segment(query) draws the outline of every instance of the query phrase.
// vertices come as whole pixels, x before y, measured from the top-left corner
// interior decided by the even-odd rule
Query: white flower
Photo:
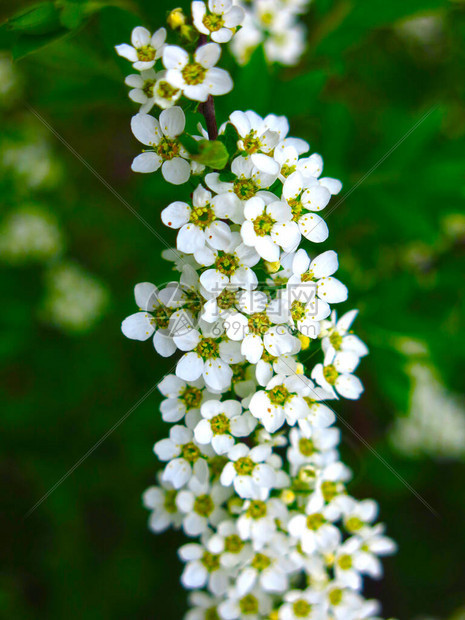
[[[228,454],[229,461],[225,466],[222,472],[220,480],[224,486],[229,486],[233,484],[236,491],[240,497],[254,499],[266,499],[270,489],[274,486],[276,478],[274,468],[265,462],[271,455],[271,448],[268,446],[260,445],[250,449],[244,444],[237,444],[232,448]]]
[[[163,110],[158,121],[150,115],[140,113],[131,118],[131,127],[134,135],[142,144],[152,147],[153,151],[144,152],[135,158],[132,165],[132,171],[146,173],[154,172],[161,167],[163,176],[167,182],[177,185],[184,183],[189,179],[191,171],[190,165],[187,160],[188,154],[177,138],[183,133],[185,126],[185,116],[183,110],[179,107],[174,107],[167,110]]]
[[[323,364],[319,363],[314,368],[311,375],[314,380],[329,393],[335,397],[337,393],[348,399],[355,400],[359,398],[364,389],[362,383],[356,376],[352,374],[359,364],[360,359],[358,355],[350,351],[344,351],[336,352],[330,349],[325,355]]]
[[[144,341],[153,336],[153,343],[156,350],[160,355],[167,357],[173,354],[176,349],[169,326],[170,318],[178,304],[176,298],[173,294],[177,287],[176,283],[169,285],[164,289],[160,291],[151,283],[146,282],[137,284],[134,291],[136,303],[141,311],[131,315],[122,322],[121,329],[124,335],[130,339]]]
[[[362,536],[366,533],[370,534],[372,530],[370,523],[378,516],[378,507],[375,501],[369,499],[361,501],[358,501],[351,497],[346,495],[341,495],[336,499],[337,504],[341,511],[343,518],[344,528],[351,534],[355,534]]]
[[[203,329],[203,335],[196,329],[187,330],[182,335],[174,336],[174,341],[179,349],[183,351],[189,351],[177,362],[176,373],[178,377],[188,382],[197,380],[202,375],[207,387],[216,392],[225,390],[230,384],[232,376],[231,364],[242,362],[244,358],[240,352],[240,345],[224,337],[213,337],[205,334],[207,323]],[[217,330],[217,325],[213,324],[211,330],[213,336]]]
[[[305,377],[298,375],[288,376],[276,375],[267,385],[265,390],[260,390],[253,395],[249,405],[251,413],[260,420],[267,431],[273,433],[283,425],[285,421],[291,426],[295,424],[297,420],[306,418],[312,413],[306,399],[313,389],[313,383]],[[313,414],[312,423],[317,426],[325,427],[330,425],[334,420],[334,413],[330,416],[323,410],[318,410]]]
[[[143,503],[145,507],[151,511],[149,519],[149,526],[151,530],[157,533],[165,530],[171,526],[175,528],[179,528],[182,521],[182,517],[177,508],[176,503],[177,492],[170,483],[163,481],[159,475],[159,484],[148,488],[143,495]]]
[[[201,483],[195,478],[191,478],[187,489],[180,490],[176,498],[176,505],[180,512],[184,514],[182,525],[184,531],[188,536],[193,537],[198,536],[208,530],[209,525],[216,526],[227,517],[227,513],[223,506],[224,502],[232,495],[230,490],[217,483],[211,485],[207,482]]]
[[[192,3],[192,9],[193,23],[196,29],[201,33],[210,36],[212,40],[218,43],[225,43],[230,41],[236,29],[244,19],[244,10],[238,6],[233,6],[232,0],[208,0],[208,8],[203,1],[194,0]]]
[[[170,84],[166,77],[166,71],[157,72],[157,79],[152,89],[152,95],[154,103],[158,106],[163,109],[171,107],[178,101],[182,94],[181,89],[175,87]]]
[[[276,356],[294,352],[299,348],[298,340],[290,332],[289,328],[285,325],[286,319],[286,313],[282,311],[282,307],[279,299],[270,300],[264,292],[258,291],[245,291],[237,295],[236,305],[241,312],[231,313],[223,323],[229,338],[235,341],[241,341],[241,352],[250,363],[256,364],[262,356],[264,349],[269,353]]]
[[[190,543],[182,546],[179,550],[179,556],[186,564],[181,577],[182,584],[188,589],[195,589],[207,586],[210,591],[217,596],[221,596],[226,590],[229,584],[228,571],[220,566],[220,555],[209,552],[202,544]]]
[[[267,616],[271,610],[272,606],[272,602],[270,596],[258,589],[253,593],[249,593],[243,596],[237,593],[232,593],[219,605],[218,610],[220,616],[222,620],[234,620],[238,619],[245,620],[259,620]]]
[[[304,249],[299,249],[294,256],[292,267],[293,275],[289,278],[288,285],[289,287],[296,284],[314,282],[316,285],[316,294],[318,298],[328,304],[335,303],[340,303],[346,300],[348,295],[347,287],[335,278],[331,277],[338,270],[338,260],[336,252],[330,250],[323,253],[311,260],[307,253]]]
[[[266,349],[256,364],[255,369],[256,379],[259,385],[264,386],[273,378],[274,374],[290,375],[295,374],[303,374],[303,368],[302,364],[298,362],[295,356],[301,349],[301,344],[299,338],[293,338],[294,345],[289,353],[276,356],[271,355]],[[272,345],[274,350],[274,345]]]
[[[166,79],[173,87],[181,89],[184,95],[190,99],[203,102],[207,100],[209,95],[223,95],[231,91],[233,87],[233,83],[227,71],[215,67],[221,55],[221,47],[216,43],[208,43],[197,48],[192,59],[186,51],[180,47],[172,45],[165,46],[163,53],[163,64],[167,70]]]
[[[135,102],[141,104],[140,112],[147,113],[151,110],[154,104],[153,90],[157,79],[157,74],[153,69],[149,69],[140,72],[140,74],[132,74],[126,77],[125,84],[131,87],[129,94],[129,98]]]
[[[259,196],[268,198],[268,202],[272,195],[267,192],[263,194],[260,190],[268,188],[273,184],[278,176],[260,171],[253,163],[250,157],[240,157],[235,158],[232,162],[231,169],[236,178],[233,182],[220,180],[220,174],[214,172],[206,175],[205,180],[207,186],[218,194],[225,194],[230,193],[235,195],[239,201],[239,205],[243,204],[259,192]],[[229,200],[235,200],[232,196]]]
[[[185,616],[183,620],[208,620],[209,614],[212,619],[218,614],[217,607],[221,600],[221,599],[212,596],[203,591],[193,591],[189,597],[189,603],[191,607]]]
[[[306,509],[306,514],[298,514],[289,521],[288,527],[289,533],[300,541],[303,551],[310,554],[318,550],[323,553],[333,552],[337,547],[341,538],[340,530],[331,522],[337,519],[337,514],[331,506],[325,506],[323,497],[317,494],[313,494],[307,504]]]
[[[235,520],[224,520],[218,526],[215,533],[210,537],[206,543],[207,549],[212,553],[220,555],[220,564],[226,568],[232,568],[236,566],[241,565],[251,556],[252,552],[250,545],[243,541],[239,535]]]
[[[365,574],[375,579],[379,579],[383,573],[381,563],[377,557],[367,549],[363,549],[363,541],[355,537],[351,537],[344,542],[336,551],[334,563],[334,569],[335,577],[343,584],[347,587],[356,590],[361,590],[362,586],[362,575]]]
[[[242,414],[242,405],[236,400],[215,401],[211,400],[204,403],[201,408],[201,414],[203,419],[199,421],[195,428],[194,433],[196,440],[199,444],[211,444],[214,451],[218,454],[226,454],[235,444],[234,437],[241,437],[248,436],[256,426],[256,421],[250,414],[246,412]]]
[[[395,542],[384,534],[384,524],[378,524],[369,528],[362,528],[356,532],[356,536],[359,540],[361,544],[361,550],[379,556],[390,555],[396,552],[397,546]]]
[[[171,483],[175,489],[179,489],[187,484],[193,475],[201,482],[205,482],[208,477],[208,467],[201,448],[196,444],[191,430],[181,425],[176,425],[171,428],[169,438],[163,439],[157,442],[154,446],[154,451],[160,460],[165,461],[169,461],[163,472],[162,480]],[[207,449],[203,446],[203,453]]]
[[[328,317],[330,313],[330,306],[326,301],[317,298],[317,285],[311,281],[305,281],[300,283],[296,282],[292,283],[288,282],[286,291],[282,291],[281,295],[288,313],[289,324],[297,329],[302,335],[312,339],[316,339],[320,333],[321,328],[320,321]]]
[[[264,45],[266,56],[270,62],[278,62],[284,65],[295,65],[299,60],[305,48],[306,29],[300,24],[294,24],[291,28],[284,26],[275,29],[266,40]]]
[[[295,476],[303,465],[312,464],[321,467],[337,458],[337,451],[333,449],[339,444],[340,436],[340,431],[335,428],[324,428],[312,427],[310,436],[306,437],[300,429],[294,428],[290,430],[290,446],[287,452],[287,457],[291,467],[291,474]]]
[[[240,536],[243,540],[251,540],[254,550],[260,550],[269,542],[277,531],[277,522],[282,527],[286,526],[289,517],[287,508],[281,500],[277,498],[270,498],[266,501],[260,500],[247,500],[242,507],[242,512],[237,521],[237,529]]]
[[[273,151],[273,157],[278,164],[280,169],[279,179],[284,183],[286,178],[294,172],[300,167],[303,160],[299,161],[299,156],[306,152],[310,149],[310,145],[305,141],[301,139],[291,138],[286,138],[280,141]]]
[[[280,133],[269,128],[267,122],[268,117],[263,119],[253,111],[250,110],[245,112],[237,111],[233,112],[230,116],[230,121],[236,129],[240,137],[237,144],[239,149],[249,155],[253,164],[261,171],[273,175],[277,175],[280,170],[279,164],[273,159],[272,153],[274,149],[280,141]],[[280,117],[281,123],[285,125],[282,131],[285,135],[290,127],[285,117]]]
[[[289,576],[296,568],[289,555],[290,540],[284,533],[277,533],[265,547],[255,553],[241,569],[235,583],[234,589],[240,595],[244,595],[252,590],[256,591],[258,586],[267,592],[282,593],[289,587]]]
[[[315,589],[311,587],[305,590],[292,590],[285,593],[283,597],[285,602],[279,609],[279,620],[322,619],[323,615],[321,607],[317,604],[321,602],[321,596]]]
[[[241,235],[237,232],[232,232],[230,242],[221,250],[216,251],[206,248],[202,251],[197,252],[196,257],[202,266],[211,267],[203,272],[200,277],[200,284],[210,293],[217,296],[226,288],[237,287],[248,290],[256,288],[258,281],[256,274],[251,268],[259,262],[260,258],[254,249],[246,246],[242,241]]]
[[[352,324],[358,313],[357,309],[346,313],[338,319],[335,310],[332,314],[331,319],[322,323],[322,330],[320,335],[322,338],[322,347],[325,354],[330,351],[335,353],[339,351],[350,352],[362,357],[368,354],[368,349],[359,337],[349,331]]]
[[[326,187],[322,186],[317,179],[305,179],[298,170],[289,176],[284,183],[283,188],[283,197],[291,208],[293,221],[297,222],[300,232],[304,237],[313,242],[318,243],[325,241],[329,233],[325,221],[319,216],[314,212],[321,210],[329,203],[331,197],[331,193]],[[299,238],[295,246],[301,239]]]
[[[204,386],[204,381],[200,379],[189,384],[170,373],[159,383],[158,388],[163,395],[167,397],[161,404],[160,408],[163,420],[170,423],[180,422],[186,415],[186,424],[190,428],[189,418],[195,418],[199,414],[201,405],[205,402],[209,400],[218,398],[218,396],[209,392]]]
[[[203,256],[199,252],[205,249],[206,244],[215,249],[226,250],[231,240],[231,231],[229,225],[220,219],[226,219],[228,215],[212,199],[212,194],[200,185],[194,191],[192,198],[192,207],[184,202],[176,201],[162,211],[161,218],[165,225],[174,229],[179,229],[176,242],[177,247],[180,251],[193,254],[197,262]]]
[[[290,206],[283,201],[266,199],[262,196],[254,196],[246,202],[244,210],[245,220],[241,227],[241,235],[245,244],[254,248],[263,259],[272,262],[279,261],[280,248],[287,252],[295,250],[300,240],[300,234],[298,226],[292,219],[292,211]]]
[[[241,65],[245,65],[249,61],[252,54],[256,48],[264,39],[264,34],[256,23],[251,14],[250,11],[247,11],[241,28],[234,36],[231,42],[231,50],[236,58],[237,62]]]
[[[132,30],[131,39],[132,45],[125,44],[117,45],[115,48],[118,54],[132,62],[134,69],[141,71],[151,69],[154,65],[156,60],[161,57],[164,47],[166,36],[166,32],[165,28],[161,28],[152,35],[145,27],[137,27]]]

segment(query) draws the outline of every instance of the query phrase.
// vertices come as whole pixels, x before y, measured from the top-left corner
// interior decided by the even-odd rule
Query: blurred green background
[[[62,0],[41,5],[47,17],[42,28],[23,19],[0,25],[0,174],[1,400],[3,509],[0,523],[5,558],[0,579],[0,617],[19,619],[180,618],[185,607],[176,550],[184,537],[180,534],[151,535],[140,495],[152,482],[157,465],[151,446],[168,432],[158,413],[159,395],[155,390],[28,516],[24,516],[171,368],[174,360],[160,360],[151,347],[123,339],[118,326],[134,309],[132,285],[145,280],[163,283],[171,278],[170,265],[161,259],[162,244],[44,124],[37,114],[172,244],[175,235],[162,229],[159,213],[171,200],[184,198],[189,190],[162,183],[160,175],[136,176],[129,166],[139,147],[129,129],[130,116],[137,111],[123,82],[132,67],[114,53],[113,46],[129,39],[132,26],[160,27],[173,2],[143,0],[113,4]],[[324,212],[331,236],[321,249],[337,249],[340,259],[340,277],[351,289],[346,309],[361,308],[355,328],[371,349],[360,369],[367,392],[358,403],[338,402],[337,410],[438,513],[437,517],[349,430],[343,429],[342,456],[354,470],[353,495],[378,499],[388,531],[399,543],[399,553],[385,562],[385,580],[367,584],[366,594],[382,599],[384,617],[462,619],[465,591],[463,575],[465,499],[465,407],[462,395],[465,366],[464,299],[465,245],[465,2],[432,0],[314,0],[307,17],[308,49],[299,66],[288,69],[267,66],[259,49],[245,68],[238,68],[227,53],[225,60],[237,87],[216,103],[220,123],[234,110],[252,108],[263,115],[272,112],[289,115],[293,134],[304,138],[325,158],[325,174],[343,180],[342,204]],[[2,21],[31,4],[17,2],[0,8]]]

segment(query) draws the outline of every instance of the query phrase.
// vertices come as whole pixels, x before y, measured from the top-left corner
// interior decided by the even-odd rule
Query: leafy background
[[[67,238],[67,251],[74,261],[104,282],[110,298],[100,322],[76,334],[46,323],[41,314],[46,273],[42,264],[1,265],[0,346],[3,443],[1,465],[5,567],[0,578],[0,604],[4,618],[180,618],[186,601],[178,582],[181,566],[175,555],[183,535],[170,533],[155,537],[148,532],[140,495],[153,479],[156,464],[151,445],[167,433],[158,413],[159,394],[153,391],[26,520],[23,515],[172,368],[172,360],[159,360],[151,348],[122,338],[119,322],[133,311],[132,286],[139,281],[167,282],[172,274],[160,255],[163,245],[34,115],[35,110],[170,243],[175,236],[162,229],[159,214],[164,205],[188,192],[162,183],[158,175],[139,177],[130,173],[130,161],[139,149],[129,130],[129,120],[135,109],[122,82],[130,64],[114,55],[113,45],[127,40],[134,24],[158,28],[173,5],[169,0],[107,3],[63,0],[35,5],[23,1],[1,9],[0,48],[13,55],[21,86],[14,102],[1,108],[3,140],[47,140],[60,173],[52,185],[29,190],[7,170],[0,172],[1,218],[28,201],[40,204],[56,216]],[[327,218],[331,234],[323,249],[335,248],[340,253],[340,276],[350,287],[350,306],[361,308],[356,328],[371,348],[371,357],[360,366],[367,393],[358,403],[339,403],[340,415],[439,513],[436,517],[348,428],[343,429],[343,456],[355,472],[351,493],[378,499],[389,532],[399,543],[400,553],[385,562],[385,580],[367,585],[366,593],[382,599],[384,618],[459,618],[465,601],[463,577],[464,460],[421,453],[412,458],[400,452],[388,437],[395,419],[408,414],[412,383],[408,368],[412,360],[410,340],[419,341],[417,360],[432,367],[449,392],[461,392],[465,367],[464,305],[465,237],[463,218],[465,148],[465,2],[432,0],[315,0],[307,17],[308,50],[298,67],[287,69],[266,66],[260,49],[245,68],[238,68],[227,54],[224,62],[234,76],[236,90],[217,101],[218,119],[223,122],[234,108],[289,115],[293,134],[306,138],[325,158],[327,174],[344,180],[343,201]],[[405,19],[433,15],[435,31],[414,34]],[[10,13],[33,6],[34,12],[14,17]]]

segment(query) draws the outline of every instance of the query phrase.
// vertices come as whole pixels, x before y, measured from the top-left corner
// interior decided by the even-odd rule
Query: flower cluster
[[[197,172],[191,197],[170,203],[160,214],[164,225],[177,231],[176,247],[164,253],[181,276],[160,288],[146,281],[135,286],[135,298],[139,311],[123,320],[122,333],[134,340],[152,340],[157,353],[166,357],[176,354],[175,371],[160,382],[162,419],[171,425],[169,436],[156,442],[153,450],[163,465],[157,484],[146,491],[143,502],[150,511],[150,527],[157,532],[173,526],[195,540],[178,550],[184,565],[181,582],[192,594],[187,620],[334,618],[347,620],[376,617],[379,603],[362,597],[364,577],[380,578],[382,571],[379,557],[394,552],[394,543],[384,535],[384,526],[375,522],[378,507],[373,500],[356,501],[345,489],[352,472],[338,458],[339,431],[334,426],[336,416],[329,402],[342,398],[358,399],[364,389],[355,372],[368,347],[350,329],[357,313],[354,309],[338,317],[333,305],[347,300],[347,288],[335,275],[339,265],[335,251],[317,252],[315,245],[328,239],[328,227],[320,214],[342,187],[338,180],[323,176],[323,159],[303,140],[290,137],[288,119],[270,114],[264,118],[251,111],[234,111],[219,130],[218,140],[205,140],[209,146],[224,147],[227,161],[203,162]],[[204,43],[193,53],[165,45],[159,31],[151,39],[148,32],[121,51],[141,69],[141,63],[162,58],[167,72],[163,78],[189,98],[203,101],[212,91],[203,86],[191,89],[186,80],[193,66],[201,65],[206,47],[229,40],[239,15],[228,0],[214,1],[193,3],[194,26],[214,42]],[[140,141],[155,148],[134,168],[150,172],[161,166],[164,177],[178,184],[192,170],[193,154],[183,146],[192,143],[185,131],[185,115],[180,104],[160,112],[159,120],[142,112],[133,119],[133,130]],[[321,358],[312,368],[303,368],[308,351]],[[204,62],[205,76],[220,56],[216,54],[210,64]]]
[[[284,65],[295,65],[300,59],[305,48],[306,29],[299,21],[299,16],[307,11],[311,0],[235,0],[236,4],[244,8],[245,16],[242,28],[233,39],[231,48],[239,64],[246,64],[253,52],[259,45],[263,45],[266,58],[271,63],[275,62]]]

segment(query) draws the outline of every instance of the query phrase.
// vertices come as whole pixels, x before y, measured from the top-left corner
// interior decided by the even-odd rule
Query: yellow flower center
[[[146,80],[143,85],[142,89],[148,98],[151,98],[153,95],[153,89],[155,82],[155,80]]]
[[[314,531],[318,530],[325,522],[325,519],[323,515],[319,513],[315,513],[310,515],[307,517],[307,528]]]
[[[266,333],[270,326],[271,322],[268,316],[265,312],[255,313],[256,314],[251,315],[248,321],[248,327],[251,334],[262,335]]]
[[[254,231],[257,236],[265,236],[271,232],[272,228],[276,221],[268,214],[264,212],[253,220],[253,225]]]
[[[299,450],[302,455],[306,457],[310,456],[315,452],[315,448],[314,444],[312,440],[304,437],[302,437],[299,441]]]
[[[248,179],[235,179],[233,186],[233,190],[236,195],[242,200],[247,200],[254,196],[257,192],[259,188],[257,186],[252,180]]]
[[[184,404],[187,410],[194,409],[199,407],[202,399],[202,392],[199,388],[193,387],[186,387],[182,393],[179,398]]]
[[[193,62],[186,65],[182,70],[182,74],[185,82],[189,85],[197,85],[203,83],[207,70],[200,64],[196,62]]]
[[[250,518],[257,520],[266,516],[267,512],[267,508],[265,502],[261,500],[252,500],[245,514]]]
[[[231,553],[236,554],[242,550],[244,543],[240,537],[236,534],[233,534],[225,538],[225,551]]]
[[[261,553],[256,553],[253,559],[252,558],[251,566],[260,572],[261,571],[265,570],[267,568],[271,565],[271,561],[269,557]]]
[[[335,606],[339,605],[342,601],[343,593],[341,589],[337,588],[333,589],[329,593],[328,597],[331,604],[331,605]]]
[[[165,137],[162,137],[160,141],[155,147],[156,152],[163,160],[167,161],[172,159],[178,156],[180,152],[180,146],[177,140],[173,140]]]
[[[138,60],[144,62],[149,62],[155,59],[156,51],[151,45],[146,45],[139,48],[138,47],[137,52]]]
[[[235,273],[239,266],[239,261],[237,257],[233,254],[224,253],[220,251],[215,261],[215,268],[219,271],[225,275],[229,277]]]
[[[251,475],[254,469],[256,464],[251,458],[247,457],[242,457],[234,462],[234,467],[238,475]]]
[[[350,532],[355,532],[361,529],[364,525],[363,521],[359,518],[355,516],[353,516],[346,520],[345,525],[346,529]]]
[[[164,80],[160,80],[158,84],[157,89],[157,93],[160,98],[170,101],[179,93],[179,89],[174,87],[168,82]]]
[[[221,413],[212,418],[210,421],[211,428],[214,435],[227,434],[230,430],[230,420],[225,414]]]
[[[216,607],[211,607],[207,609],[206,608],[204,616],[205,620],[221,620],[221,619],[217,611]]]
[[[323,375],[326,380],[330,385],[334,385],[339,375],[339,374],[334,365],[330,364],[332,365],[325,366],[323,370]]]
[[[201,207],[194,207],[192,208],[189,221],[195,225],[203,230],[209,226],[216,218],[215,214],[213,210],[210,205],[206,205]]]
[[[211,553],[207,551],[205,551],[201,559],[202,564],[204,565],[208,572],[213,572],[220,568],[220,556]]]
[[[300,617],[305,618],[310,614],[311,610],[311,605],[304,599],[299,599],[293,603],[293,612],[296,617]]]
[[[342,343],[343,339],[341,335],[337,332],[333,331],[329,337],[330,342],[333,347],[337,350],[340,350]]]
[[[268,396],[270,401],[273,405],[282,406],[285,404],[290,396],[289,390],[282,384],[274,387],[268,391]]]
[[[208,517],[213,511],[215,506],[213,501],[210,495],[201,495],[196,498],[193,509],[197,514],[204,517]]]
[[[191,463],[195,463],[200,456],[200,449],[192,442],[183,445],[181,451],[181,457]]]
[[[175,501],[177,493],[177,491],[173,490],[168,490],[165,492],[164,507],[165,509],[168,513],[173,514],[177,512],[177,507]]]
[[[286,164],[283,164],[283,165],[281,169],[281,174],[286,178],[296,171],[296,165],[290,166]]]
[[[257,598],[251,594],[249,594],[240,599],[239,604],[240,610],[242,614],[258,614],[259,606]]]
[[[219,357],[219,345],[214,339],[210,338],[203,338],[195,348],[194,352],[205,361],[211,358],[215,358]]]
[[[151,321],[153,325],[153,323],[159,328],[164,329],[168,328],[170,318],[174,310],[169,309],[162,305],[159,305],[153,312],[153,318]]]
[[[205,14],[202,20],[205,27],[211,32],[215,32],[221,29],[224,25],[224,20],[222,16],[214,13]]]
[[[292,198],[287,201],[292,211],[292,217],[293,221],[297,221],[300,217],[302,213],[303,210],[303,206],[300,197],[296,197],[298,198]]]
[[[301,281],[304,282],[312,281],[314,279],[314,275],[312,270],[311,272],[310,270],[301,275]]]
[[[243,140],[243,150],[250,154],[255,153],[259,151],[261,147],[261,143],[255,131],[253,129]]]
[[[219,308],[224,310],[232,308],[236,304],[237,291],[225,288],[220,294],[217,298],[217,304]]]
[[[324,481],[321,486],[321,491],[326,502],[330,502],[339,494],[338,487],[337,483],[333,481]]]
[[[352,568],[352,559],[350,555],[344,554],[345,555],[341,555],[337,562],[338,566],[343,570],[348,570]]]
[[[306,315],[306,307],[304,303],[299,301],[293,301],[291,307],[291,315],[292,319],[296,322],[300,321],[304,319]]]

